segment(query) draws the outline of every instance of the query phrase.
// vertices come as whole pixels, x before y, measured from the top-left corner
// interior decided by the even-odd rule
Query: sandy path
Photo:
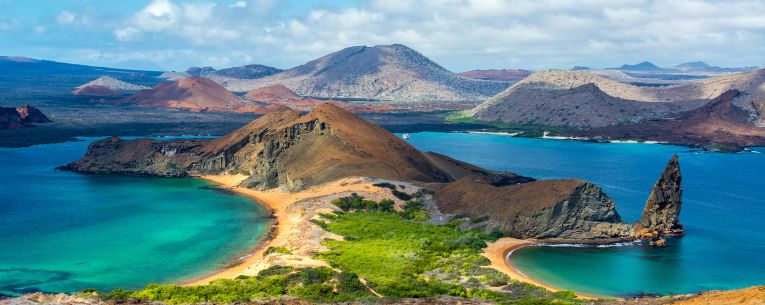
[[[293,193],[275,190],[260,191],[236,186],[247,176],[241,175],[206,175],[199,178],[218,184],[236,193],[247,196],[265,205],[271,210],[276,221],[269,239],[257,246],[251,255],[238,264],[199,278],[181,283],[185,285],[199,285],[206,284],[213,280],[223,278],[234,278],[240,275],[254,275],[279,261],[278,264],[305,267],[311,267],[330,266],[324,261],[315,259],[305,251],[295,251],[287,257],[275,258],[273,254],[267,256],[264,252],[270,247],[280,247],[295,248],[313,241],[319,242],[325,238],[332,238],[332,236],[317,236],[310,231],[308,219],[304,209],[294,208],[294,203],[315,198],[350,192],[356,192],[365,197],[372,199],[390,197],[388,190],[372,186],[371,182],[364,178],[347,178],[313,187],[303,191]]]

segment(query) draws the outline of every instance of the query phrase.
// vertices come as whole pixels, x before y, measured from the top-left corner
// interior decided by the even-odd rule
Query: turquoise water
[[[452,133],[413,133],[409,141],[419,149],[438,152],[488,168],[509,171],[540,178],[581,178],[600,184],[617,203],[617,209],[626,221],[637,221],[649,192],[664,167],[674,153],[679,153],[683,176],[684,200],[680,221],[685,225],[687,236],[669,240],[667,247],[662,249],[638,246],[603,248],[531,247],[518,250],[511,256],[512,264],[525,274],[557,287],[598,295],[621,296],[645,293],[657,294],[688,293],[711,289],[729,289],[765,284],[765,154],[751,153],[733,154],[702,152],[679,146],[620,143],[603,144],[572,141],[517,138],[499,135]]]
[[[150,282],[174,282],[199,276],[225,266],[251,249],[263,235],[270,223],[267,211],[245,198],[209,188],[209,183],[195,179],[145,178],[102,175],[89,175],[58,171],[53,168],[77,159],[85,153],[88,142],[74,142],[15,149],[0,149],[0,294],[16,294],[30,291],[69,292],[89,288],[108,290],[116,288],[137,289]]]

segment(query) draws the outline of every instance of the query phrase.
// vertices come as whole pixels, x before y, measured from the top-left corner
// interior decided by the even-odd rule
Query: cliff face
[[[440,211],[449,214],[468,213],[472,219],[486,219],[474,225],[487,232],[498,231],[517,238],[553,239],[561,241],[574,240],[578,242],[607,241],[631,235],[631,225],[623,223],[615,208],[614,202],[598,186],[588,182],[573,179],[559,180],[547,180],[504,186],[492,186],[478,181],[468,177],[447,185],[435,194],[436,203]]]
[[[682,203],[682,189],[681,185],[682,177],[680,170],[678,157],[676,154],[669,162],[651,191],[642,214],[641,218],[635,225],[635,231],[637,235],[646,235],[647,232],[653,236],[682,236],[684,233],[683,227],[679,220],[679,215]]]
[[[70,170],[84,172],[168,176],[182,176],[190,174],[246,173],[251,176],[243,182],[245,186],[258,189],[281,188],[289,190],[300,190],[309,186],[351,176],[369,176],[401,181],[446,182],[452,180],[449,175],[435,166],[421,153],[405,142],[381,128],[337,107],[324,104],[304,116],[291,109],[266,115],[224,137],[213,140],[192,140],[158,141],[147,139],[128,141],[113,138],[93,143],[85,157],[66,166]]]
[[[248,175],[241,186],[257,189],[279,188],[290,191],[302,190],[314,185],[354,176],[359,176],[420,183],[436,190],[434,197],[436,208],[443,214],[473,218],[471,226],[483,228],[487,232],[500,231],[511,236],[565,242],[607,242],[637,238],[634,232],[636,228],[661,232],[665,235],[676,232],[679,209],[679,172],[675,158],[651,195],[640,227],[623,222],[615,209],[614,202],[598,186],[588,182],[572,179],[539,181],[515,174],[491,171],[435,153],[422,153],[401,139],[379,127],[333,105],[323,105],[304,115],[292,110],[268,114],[222,138],[162,141],[143,139],[128,141],[114,138],[93,142],[83,158],[68,165],[64,169],[82,172],[178,177],[193,174],[210,174],[233,173]]]
[[[674,156],[661,175],[650,194],[641,218],[637,223],[625,223],[616,211],[614,201],[599,187],[589,182],[571,179],[555,180],[546,180],[499,185],[493,185],[480,175],[467,175],[455,182],[442,185],[434,197],[438,210],[448,215],[468,216],[475,221],[468,226],[480,228],[487,232],[498,231],[517,238],[530,238],[553,242],[602,243],[627,240],[642,239],[652,240],[663,237],[683,236],[683,229],[679,221],[679,216],[682,198],[681,178],[678,157]]]

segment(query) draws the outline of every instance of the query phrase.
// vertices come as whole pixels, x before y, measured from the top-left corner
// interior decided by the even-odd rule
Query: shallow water
[[[44,145],[14,149],[0,148],[0,294],[16,294],[31,291],[70,292],[88,288],[110,290],[115,288],[138,289],[150,282],[173,282],[196,277],[225,266],[251,249],[265,233],[270,223],[267,211],[249,199],[210,188],[211,184],[197,179],[147,178],[104,175],[88,175],[59,171],[54,168],[77,159],[85,153],[89,141]]]
[[[687,237],[669,240],[667,247],[662,249],[637,246],[602,248],[532,247],[517,250],[511,258],[512,264],[526,274],[554,286],[591,294],[617,296],[650,293],[654,294],[687,293],[711,289],[729,289],[765,284],[765,178],[765,154],[755,153],[732,154],[704,152],[677,146],[624,143],[591,143],[575,141],[517,138],[500,135],[453,133],[412,133],[409,142],[421,150],[438,152],[491,169],[510,171],[539,178],[581,178],[600,184],[617,203],[617,209],[625,221],[637,221],[651,188],[673,154],[679,154],[683,177],[684,199],[680,220],[685,226]]]

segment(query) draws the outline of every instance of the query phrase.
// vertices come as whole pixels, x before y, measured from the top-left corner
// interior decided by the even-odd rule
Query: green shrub
[[[291,254],[292,254],[290,250],[284,247],[277,247],[271,246],[264,251],[264,254],[267,255],[272,253]]]
[[[406,201],[407,200],[411,200],[412,198],[412,196],[404,192],[402,192],[396,189],[394,189],[390,192],[392,192],[392,195],[399,199]]]

